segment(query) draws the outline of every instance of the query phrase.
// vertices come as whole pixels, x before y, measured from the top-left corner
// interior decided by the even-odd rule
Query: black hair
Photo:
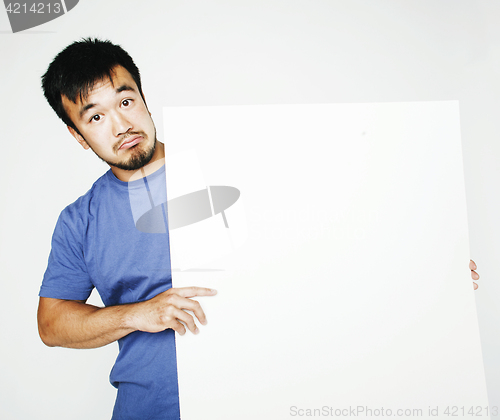
[[[131,75],[136,84],[143,99],[139,70],[128,53],[119,46],[112,43],[108,40],[102,40],[95,38],[85,38],[69,45],[56,56],[49,66],[46,72],[42,77],[42,87],[47,100],[56,113],[63,121],[67,125],[78,131],[63,107],[61,94],[65,96],[75,104],[79,97],[82,102],[96,83],[107,78],[112,79],[113,68],[118,65],[126,69]]]

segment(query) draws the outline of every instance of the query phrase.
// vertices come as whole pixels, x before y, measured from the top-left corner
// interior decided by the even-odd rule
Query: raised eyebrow
[[[96,104],[95,103],[91,103],[86,105],[80,110],[80,118],[88,111],[96,106]]]
[[[131,91],[136,92],[136,89],[128,85],[122,85],[116,89],[116,93],[120,93],[124,91]]]

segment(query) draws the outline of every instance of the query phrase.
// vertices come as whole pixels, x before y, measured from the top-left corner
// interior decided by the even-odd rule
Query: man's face
[[[105,79],[96,83],[87,96],[82,100],[78,97],[75,104],[66,97],[62,96],[63,105],[68,115],[80,133],[68,126],[71,133],[85,149],[91,148],[100,158],[110,165],[114,173],[119,177],[121,171],[137,170],[147,164],[153,156],[156,144],[156,131],[149,112],[136,84],[128,71],[119,65],[113,69],[111,80]]]

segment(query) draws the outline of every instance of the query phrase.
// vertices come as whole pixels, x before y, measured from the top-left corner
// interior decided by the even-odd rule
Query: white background
[[[29,419],[104,418],[111,415],[114,391],[106,380],[116,353],[116,345],[90,351],[45,348],[37,336],[36,321],[37,294],[50,248],[50,238],[59,210],[85,192],[107,167],[74,141],[46,103],[40,89],[40,78],[53,56],[72,41],[85,36],[102,36],[120,44],[132,55],[141,70],[145,95],[162,139],[161,106],[251,104],[460,100],[460,105],[471,249],[482,276],[476,298],[490,404],[500,406],[499,313],[496,302],[499,295],[500,251],[500,203],[498,199],[500,147],[497,143],[497,122],[500,109],[500,82],[498,76],[500,60],[500,3],[495,1],[465,0],[342,1],[338,0],[137,1],[83,0],[65,16],[23,33],[11,34],[6,13],[0,11],[0,103],[3,176],[0,213],[0,275],[3,290],[0,311],[0,330],[2,339],[0,373],[0,416],[4,419]]]

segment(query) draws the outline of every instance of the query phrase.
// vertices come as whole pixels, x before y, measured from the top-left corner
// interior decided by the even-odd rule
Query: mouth
[[[137,135],[130,138],[129,138],[121,144],[118,150],[125,150],[130,148],[141,142],[143,139],[143,137],[141,135]]]

